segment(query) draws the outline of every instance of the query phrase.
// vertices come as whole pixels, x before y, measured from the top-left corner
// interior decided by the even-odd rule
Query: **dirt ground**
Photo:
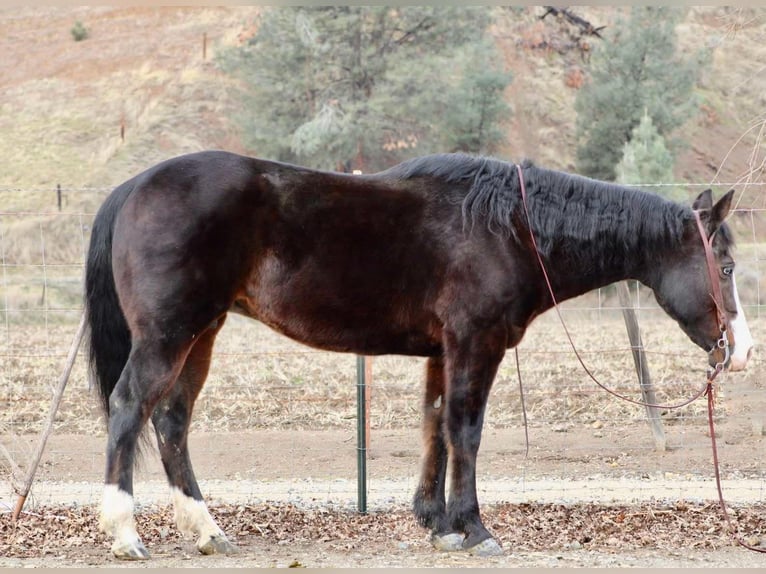
[[[530,427],[530,452],[525,459],[523,428],[485,430],[478,471],[479,495],[485,520],[505,549],[504,556],[489,559],[435,552],[409,512],[409,501],[417,481],[420,442],[418,429],[373,431],[368,454],[368,515],[356,513],[356,437],[353,430],[269,431],[191,434],[191,448],[196,472],[211,510],[242,551],[234,557],[198,555],[192,543],[176,535],[160,462],[151,448],[136,476],[138,527],[153,557],[141,566],[210,567],[280,566],[337,567],[429,566],[662,567],[763,567],[766,558],[732,545],[717,506],[709,442],[704,426],[666,424],[667,450],[656,452],[645,428],[635,425],[623,429],[573,425]],[[24,516],[13,526],[7,513],[1,516],[0,567],[39,566],[116,566],[96,524],[103,463],[104,436],[52,435]],[[739,423],[722,423],[718,431],[724,492],[739,527],[753,544],[766,543],[766,505],[764,499],[764,436]],[[3,507],[12,506],[11,485],[0,483]],[[38,437],[23,437],[31,451]],[[634,517],[631,526],[615,517]]]
[[[667,450],[657,451],[642,410],[608,398],[570,368],[563,354],[533,353],[535,349],[555,348],[558,331],[542,323],[528,334],[521,368],[529,382],[526,393],[530,446],[526,457],[514,366],[502,364],[488,413],[477,469],[477,487],[483,518],[506,552],[491,560],[436,552],[409,510],[419,471],[420,448],[419,415],[421,366],[406,358],[375,358],[368,465],[368,515],[357,513],[357,445],[353,357],[292,352],[285,341],[268,338],[265,330],[232,323],[214,372],[197,406],[189,443],[197,477],[211,512],[242,551],[235,557],[204,557],[176,532],[163,470],[152,446],[135,476],[138,529],[153,558],[140,566],[238,567],[243,566],[373,567],[434,566],[764,567],[764,556],[734,547],[718,507],[704,401],[662,414]],[[15,502],[11,477],[0,450],[0,567],[41,566],[118,566],[96,521],[103,487],[105,439],[102,421],[81,373],[71,382],[21,521],[11,524],[10,511]],[[720,386],[717,431],[724,494],[738,529],[754,545],[766,541],[766,439],[763,434],[764,393],[761,362],[755,360],[752,370],[725,378]],[[44,425],[56,368],[28,364],[20,360],[6,364],[7,399],[0,417],[0,444],[22,469],[12,474],[21,477]],[[653,354],[652,365],[662,401],[677,402],[699,387],[699,354]],[[616,348],[620,330],[605,321],[577,323],[584,349]],[[599,374],[614,382],[630,377],[630,367],[618,362],[630,354],[601,352],[587,355]],[[651,348],[661,347],[673,331],[653,319]],[[18,330],[19,343],[32,347],[41,335]],[[254,341],[261,347],[256,358],[241,351]],[[72,339],[69,330],[58,338]]]

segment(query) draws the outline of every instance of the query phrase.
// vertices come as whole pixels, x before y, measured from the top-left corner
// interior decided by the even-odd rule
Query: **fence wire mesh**
[[[623,499],[686,496],[712,498],[710,455],[704,400],[662,415],[668,449],[657,452],[642,408],[618,401],[598,388],[580,368],[555,314],[546,313],[532,325],[519,348],[530,439],[530,454],[526,456],[516,365],[510,352],[501,365],[488,405],[479,471],[481,500],[606,498]],[[192,455],[206,496],[245,499],[267,496],[305,497],[315,501],[355,501],[356,409],[355,357],[313,350],[282,337],[258,323],[233,315],[219,336],[210,375],[196,406],[191,435]],[[82,310],[83,263],[94,210],[86,208],[103,200],[106,189],[65,190],[64,210],[46,212],[7,208],[0,210],[0,503],[10,509],[14,485],[23,471],[48,414],[53,387],[61,371]],[[373,504],[395,499],[409,500],[417,482],[420,451],[420,409],[424,359],[386,356],[374,358],[370,398],[369,498]],[[80,350],[33,493],[38,502],[98,503],[106,437],[103,418],[89,384],[84,351]],[[766,496],[766,449],[763,429],[766,400],[761,353],[757,350],[746,372],[723,376],[717,401],[724,478],[742,482],[732,500],[763,501]],[[564,303],[562,312],[579,350],[595,375],[621,393],[640,397],[621,305],[612,286]],[[658,307],[650,291],[633,283],[630,288],[659,401],[678,402],[694,393],[704,382],[705,357]],[[756,344],[766,339],[762,297],[763,261],[766,256],[766,208],[739,208],[729,217],[737,240],[737,282]],[[160,463],[151,451],[138,478],[137,496],[158,496],[165,491]],[[749,186],[748,194],[766,191]]]

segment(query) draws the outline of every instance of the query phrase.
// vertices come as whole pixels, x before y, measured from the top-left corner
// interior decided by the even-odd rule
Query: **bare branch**
[[[589,22],[583,18],[573,13],[567,8],[559,8],[552,6],[544,6],[546,12],[539,18],[543,20],[550,14],[558,18],[562,18],[581,29],[581,35],[595,36],[601,39],[603,39],[600,32],[606,28],[606,26],[595,27]]]

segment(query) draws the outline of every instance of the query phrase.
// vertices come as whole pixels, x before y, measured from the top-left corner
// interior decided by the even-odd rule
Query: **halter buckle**
[[[724,359],[716,364],[716,371],[723,370],[729,362],[731,357],[730,350],[730,346],[727,331],[725,328],[721,328],[721,337],[717,340],[716,344],[709,354],[712,354],[716,349],[720,349],[724,351]]]

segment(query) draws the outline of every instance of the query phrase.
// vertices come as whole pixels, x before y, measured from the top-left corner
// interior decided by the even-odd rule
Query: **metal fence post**
[[[357,356],[357,456],[358,478],[358,512],[361,514],[367,514],[367,471],[366,467],[367,445],[366,369],[366,358],[363,356]]]

